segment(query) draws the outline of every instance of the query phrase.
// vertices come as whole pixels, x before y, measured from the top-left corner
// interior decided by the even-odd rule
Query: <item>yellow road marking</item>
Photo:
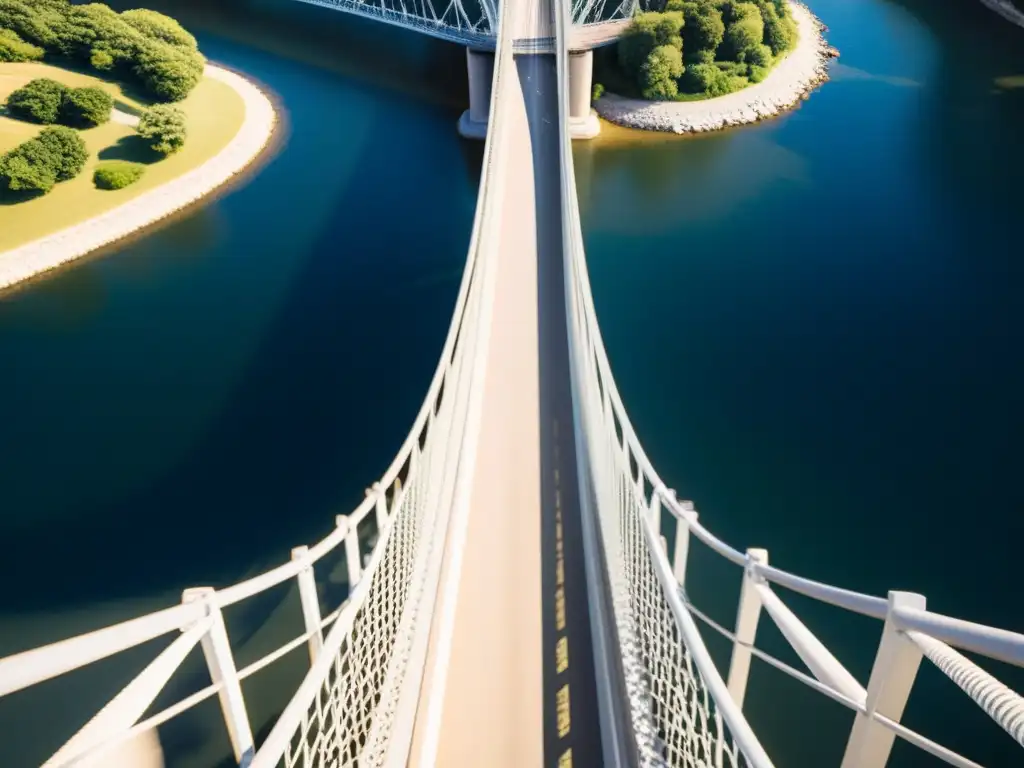
[[[558,768],[572,768],[572,758],[571,749],[572,748],[568,749],[560,756],[558,764]]]
[[[561,637],[556,644],[556,670],[559,674],[566,671],[569,663],[568,651],[568,643],[566,637]]]
[[[555,601],[556,619],[556,629],[560,631],[564,630],[566,625],[565,604],[565,594],[563,586],[556,589]]]
[[[557,693],[557,718],[558,734],[560,738],[564,738],[571,730],[570,713],[569,684],[565,684]]]
[[[564,583],[564,561],[561,559],[559,559],[556,564],[556,584],[561,587]]]

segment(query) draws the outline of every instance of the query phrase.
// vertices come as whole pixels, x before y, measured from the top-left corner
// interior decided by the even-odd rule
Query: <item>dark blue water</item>
[[[1022,529],[1019,459],[1024,420],[1024,309],[1019,223],[1024,201],[1024,34],[970,0],[814,0],[842,56],[829,82],[787,118],[711,137],[625,144],[602,141],[577,148],[584,225],[598,311],[620,387],[642,440],[661,471],[716,532],[739,547],[766,546],[773,564],[876,595],[895,588],[924,592],[932,609],[1024,631],[1014,572]],[[290,546],[319,538],[386,466],[405,435],[436,362],[468,242],[480,151],[457,140],[453,126],[466,97],[460,49],[282,0],[164,3],[197,31],[208,56],[253,75],[277,94],[287,113],[288,139],[246,185],[140,240],[0,300],[0,580],[17,586],[0,594],[0,655],[173,602],[184,586],[228,583],[286,558]],[[780,765],[837,766],[851,716],[755,664],[747,702],[757,730]],[[926,664],[904,720],[986,765],[1014,765],[1013,743]],[[786,599],[861,680],[867,680],[879,627],[787,595]],[[738,575],[698,550],[691,557],[691,592],[714,616],[731,624]],[[782,655],[786,651],[765,617],[759,641]],[[927,758],[896,745],[899,766],[929,765]]]
[[[766,547],[773,563],[811,577],[877,595],[896,588],[923,592],[934,610],[1024,631],[1024,601],[1015,585],[1024,507],[1020,465],[1024,420],[1024,265],[1021,261],[1024,95],[1024,30],[1013,29],[979,5],[816,0],[812,4],[842,55],[830,81],[789,118],[709,138],[579,150],[586,179],[584,228],[598,312],[618,383],[646,449],[682,497],[694,499],[705,523],[733,545]],[[841,707],[804,694],[777,673],[755,664],[748,701],[767,748],[786,765],[838,766],[851,718]],[[986,765],[1019,765],[1019,748],[934,670],[923,668],[905,721]],[[867,681],[880,627],[785,597],[862,681]],[[739,574],[698,554],[690,569],[693,595],[729,626],[733,622]],[[903,766],[928,765],[931,758],[897,748]],[[786,650],[766,619],[761,634],[770,649]],[[996,668],[1009,681],[1021,678]]]
[[[445,334],[469,238],[478,174],[478,149],[462,144],[454,131],[461,91],[441,79],[431,87],[397,89],[336,72],[354,67],[348,53],[309,43],[292,45],[304,58],[319,57],[318,67],[210,34],[199,32],[206,55],[250,74],[277,95],[284,109],[287,136],[253,181],[151,235],[16,293],[0,302],[0,423],[4,427],[0,447],[0,580],[14,583],[34,571],[32,588],[0,594],[0,616],[56,611],[88,603],[151,595],[196,582],[223,584],[286,556],[291,545],[320,537],[362,498],[363,489],[386,468],[417,411]],[[404,68],[415,74],[447,58],[462,66],[463,52],[384,27],[382,43],[397,47]],[[306,13],[287,18],[296,40],[346,17],[318,11],[313,29]],[[346,23],[338,35],[378,34],[375,25]],[[4,631],[4,651],[24,644],[24,637]]]

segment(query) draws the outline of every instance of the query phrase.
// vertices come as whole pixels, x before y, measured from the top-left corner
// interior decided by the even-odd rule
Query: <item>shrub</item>
[[[120,18],[146,37],[173,45],[193,50],[197,50],[197,40],[174,19],[163,14],[150,10],[140,9],[126,11],[120,14]]]
[[[599,83],[594,83],[592,91],[592,101],[595,102],[601,99],[605,92],[605,88],[603,84]]]
[[[109,121],[113,107],[113,97],[103,89],[96,87],[70,88],[65,95],[61,111],[61,124],[77,127],[94,127],[105,123]]]
[[[145,172],[145,166],[140,163],[125,161],[109,161],[100,164],[95,170],[93,180],[97,188],[107,190],[117,190],[128,186],[139,180]]]
[[[140,119],[137,129],[139,135],[147,141],[152,149],[162,155],[169,155],[181,149],[187,137],[187,128],[184,114],[178,108],[168,105],[157,105],[144,112]]]
[[[64,181],[75,177],[80,173],[88,159],[89,154],[86,145],[77,132],[70,128],[62,126],[55,126],[44,129],[36,138],[50,153],[57,181]]]
[[[12,149],[0,159],[0,185],[12,191],[33,191],[45,193],[51,190],[57,181],[56,164],[49,149],[37,139],[32,139]]]
[[[95,70],[107,72],[113,69],[115,65],[115,61],[112,55],[107,49],[100,47],[95,47],[91,50],[90,57],[90,64]]]
[[[12,30],[0,28],[0,62],[23,62],[39,60],[43,57],[44,52],[42,48],[22,40],[20,36]]]
[[[772,62],[772,51],[767,45],[759,44],[745,50],[745,61],[752,67],[758,67],[767,68],[771,66]]]
[[[721,12],[709,2],[705,1],[695,2],[683,2],[684,23],[682,31],[684,50],[689,60],[713,60],[715,52],[724,39],[725,28]],[[707,51],[712,55],[707,59]]]
[[[714,64],[694,64],[686,67],[682,83],[685,90],[691,93],[703,93],[710,98],[725,95],[732,92],[742,86],[743,80],[732,76]]]
[[[53,124],[59,120],[61,105],[67,90],[64,85],[54,80],[46,78],[40,78],[31,81],[23,87],[12,92],[8,98],[6,105],[8,110],[13,116],[26,120],[43,124]]]
[[[642,68],[641,77],[644,98],[654,100],[672,100],[678,93],[677,78],[683,74],[683,64],[680,50],[670,45],[663,45],[652,50]]]
[[[749,72],[748,76],[751,83],[758,83],[764,80],[767,76],[769,72],[769,68],[763,66],[751,65],[749,68]]]

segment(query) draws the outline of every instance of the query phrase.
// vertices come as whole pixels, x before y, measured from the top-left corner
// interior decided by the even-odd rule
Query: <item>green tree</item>
[[[141,178],[145,171],[145,166],[140,163],[125,161],[109,161],[100,164],[95,170],[93,180],[97,188],[107,190],[118,190],[133,184]]]
[[[624,36],[620,41],[617,49],[620,65],[624,71],[636,80],[651,52],[658,46],[670,46],[682,52],[683,41],[681,31],[683,24],[683,14],[677,10],[663,13],[651,12],[638,13]]]
[[[51,190],[57,181],[56,164],[49,149],[37,139],[32,139],[12,149],[0,159],[0,185],[12,191],[33,191],[45,193]]]
[[[790,13],[788,7],[783,7],[781,14],[772,0],[759,0],[759,5],[764,24],[764,35],[763,42],[768,45],[775,56],[792,49],[797,39],[797,31],[795,22]]]
[[[112,96],[103,89],[96,87],[72,88],[66,93],[61,110],[61,122],[66,125],[78,127],[91,127],[100,125],[109,121],[114,103]]]
[[[767,45],[759,44],[747,48],[745,52],[746,62],[750,67],[754,67],[769,68],[772,63],[772,51]]]
[[[724,39],[725,27],[720,10],[710,2],[705,0],[694,2],[681,2],[684,19],[682,32],[684,51],[688,60],[701,61],[713,61],[715,52]],[[710,58],[706,52],[710,52]]]
[[[185,51],[167,44],[154,41],[149,41],[137,60],[134,70],[148,91],[163,101],[180,101],[186,97],[202,78],[205,62],[198,52]]]
[[[120,14],[121,19],[148,38],[157,40],[186,49],[197,50],[197,40],[174,19],[158,12],[144,9],[128,10]]]
[[[51,157],[57,181],[64,181],[75,177],[80,173],[88,159],[89,155],[86,145],[78,133],[73,129],[62,126],[53,126],[42,130],[36,138],[48,151]]]
[[[52,124],[58,122],[62,103],[67,89],[63,84],[49,78],[39,78],[12,92],[7,99],[6,105],[10,114],[18,118],[44,124]]]
[[[63,17],[64,6],[52,3],[47,0],[0,0],[0,26],[17,34],[25,41],[49,50],[57,50],[59,38],[55,28]]]
[[[682,75],[684,71],[681,52],[678,48],[670,45],[661,45],[652,50],[642,68],[641,75],[641,82],[644,98],[654,100],[672,100],[678,93],[678,87],[676,79]]]
[[[20,62],[35,61],[41,59],[45,51],[40,47],[25,41],[13,30],[0,28],[0,62]]]
[[[137,129],[139,135],[146,140],[154,151],[163,155],[169,155],[181,149],[187,139],[187,129],[185,115],[180,109],[170,105],[157,105],[146,111],[140,119]]]
[[[727,26],[724,39],[726,58],[738,61],[744,61],[748,50],[761,45],[764,35],[764,23],[757,6],[751,3],[741,3],[734,6],[734,20]]]

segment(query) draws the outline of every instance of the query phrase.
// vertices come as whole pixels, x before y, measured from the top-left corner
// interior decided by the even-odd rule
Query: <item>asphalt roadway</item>
[[[532,146],[537,251],[541,506],[541,553],[542,557],[544,761],[551,768],[596,768],[603,765],[594,661],[584,556],[575,449],[564,280],[557,69],[554,55],[521,55],[515,59],[524,96]]]

